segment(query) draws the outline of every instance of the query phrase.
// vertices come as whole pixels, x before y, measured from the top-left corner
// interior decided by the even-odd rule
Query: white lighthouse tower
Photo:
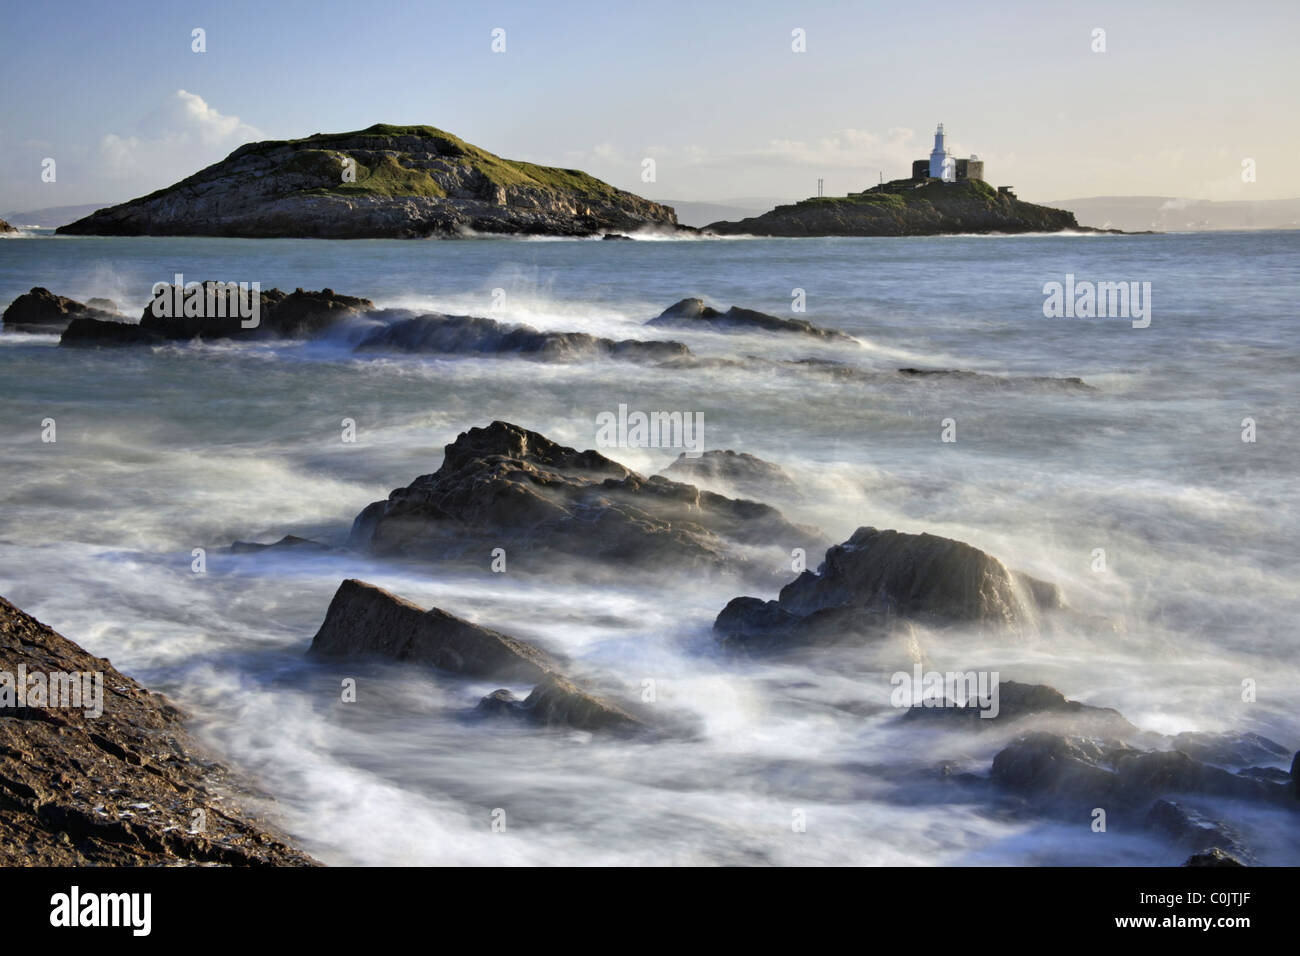
[[[945,136],[943,124],[939,123],[935,135],[935,145],[930,156],[929,177],[941,179],[945,177],[945,163],[949,155],[945,143]]]

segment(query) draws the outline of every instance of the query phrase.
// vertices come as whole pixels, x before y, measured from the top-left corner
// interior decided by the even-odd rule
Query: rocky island
[[[1047,232],[1071,231],[1092,232],[1099,230],[1079,226],[1072,212],[1023,202],[1008,191],[1000,191],[980,179],[950,182],[930,178],[897,180],[841,197],[814,197],[789,205],[782,205],[762,215],[732,222],[722,221],[703,227],[706,234],[780,237],[844,236],[850,237]]]
[[[127,236],[185,236],[339,238],[390,238],[453,237],[478,233],[583,236],[653,227],[677,228],[674,210],[614,187],[581,171],[507,160],[433,127],[376,124],[364,130],[244,144],[227,158],[165,189],[94,213],[56,230],[61,234]]]

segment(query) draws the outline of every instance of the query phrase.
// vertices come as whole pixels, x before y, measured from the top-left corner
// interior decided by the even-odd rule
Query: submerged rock
[[[210,761],[183,729],[183,715],[163,697],[152,692],[0,598],[0,660],[9,676],[8,694],[17,694],[13,679],[21,665],[32,675],[101,674],[102,714],[87,711],[85,695],[71,707],[50,698],[20,706],[0,692],[0,866],[315,865],[314,861],[232,802],[228,792],[236,785],[220,766]]]
[[[805,320],[786,319],[757,311],[733,306],[724,313],[707,305],[702,300],[697,298],[684,298],[645,324],[650,326],[701,327],[719,331],[756,331],[793,332],[822,339],[851,342],[856,341],[852,337],[838,331],[818,327]]]
[[[961,384],[1008,389],[1070,390],[1094,392],[1098,390],[1077,377],[1023,376],[1004,376],[957,369],[920,369],[911,367],[898,369],[898,375],[910,380],[956,382]]]
[[[647,340],[616,340],[575,332],[540,331],[528,325],[512,325],[481,317],[429,314],[403,319],[370,332],[358,345],[358,350],[388,350],[451,354],[516,354],[551,360],[567,360],[597,356],[640,361],[664,361],[689,355],[689,349],[680,342]]]
[[[1054,725],[1067,729],[1071,735],[1093,735],[1123,737],[1138,731],[1116,709],[1093,706],[1069,699],[1051,686],[1000,680],[997,685],[998,713],[993,717],[982,717],[980,709],[974,700],[965,705],[945,699],[937,706],[911,706],[902,715],[905,720],[949,723],[962,722],[983,729],[1030,717],[1050,717]]]
[[[323,543],[293,535],[287,535],[277,541],[269,544],[239,541],[233,542],[229,549],[231,554],[241,554],[258,553],[270,550],[280,551],[289,550],[305,552],[326,552],[334,550]]]
[[[1059,588],[1007,568],[999,560],[965,543],[928,534],[912,534],[862,527],[846,543],[830,548],[817,572],[806,571],[783,588],[775,602],[748,597],[734,598],[719,614],[713,625],[724,641],[753,645],[835,641],[846,637],[883,633],[895,618],[935,624],[980,624],[1023,628],[1033,623],[1039,610],[1062,607]]]
[[[643,721],[618,705],[579,686],[572,681],[552,673],[542,680],[523,701],[506,689],[497,690],[482,699],[476,709],[482,713],[495,716],[507,715],[519,717],[547,726],[565,726],[593,732],[634,730],[645,726]]]
[[[693,459],[684,452],[662,472],[663,476],[676,480],[708,486],[721,484],[760,500],[772,495],[790,497],[798,494],[798,486],[782,468],[748,453],[739,453],[732,450],[710,450]]]
[[[324,622],[312,642],[309,654],[325,657],[377,656],[425,664],[454,674],[482,678],[538,681],[559,666],[554,657],[530,644],[494,630],[477,625],[436,608],[426,610],[376,586],[351,578],[341,584],[329,606]]]
[[[93,304],[108,300],[92,299],[90,303],[84,303],[53,293],[42,287],[34,287],[29,292],[19,296],[7,307],[2,318],[4,331],[9,332],[48,334],[61,334],[76,318],[110,320],[114,317],[112,313]]]
[[[744,549],[757,547],[787,553],[792,544],[821,541],[816,532],[789,524],[776,509],[753,501],[732,499],[660,477],[644,478],[595,451],[576,451],[516,425],[498,421],[484,428],[472,428],[447,445],[441,467],[365,508],[353,524],[352,545],[375,554],[436,560],[476,553],[486,562],[493,548],[505,547],[512,567],[537,565],[558,554],[615,568],[648,566],[753,568]]]

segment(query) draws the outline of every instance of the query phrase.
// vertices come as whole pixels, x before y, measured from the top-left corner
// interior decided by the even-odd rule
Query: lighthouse
[[[945,178],[945,162],[948,158],[948,151],[945,145],[945,136],[943,124],[939,123],[935,135],[935,145],[930,155],[929,176],[933,178]]]

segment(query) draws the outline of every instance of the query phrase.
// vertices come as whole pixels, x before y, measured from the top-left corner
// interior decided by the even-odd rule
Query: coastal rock
[[[973,700],[964,707],[946,699],[934,707],[911,706],[901,715],[905,721],[937,722],[943,724],[963,723],[980,729],[984,729],[1029,717],[1046,717],[1060,732],[1071,735],[1125,737],[1138,731],[1117,710],[1093,706],[1069,699],[1051,686],[1010,681],[998,681],[998,713],[994,718],[982,717],[980,709]]]
[[[17,233],[19,230],[3,219],[0,219],[0,234],[4,234]]]
[[[684,452],[662,472],[665,477],[706,487],[718,485],[736,490],[756,500],[762,500],[773,495],[786,498],[798,495],[798,486],[782,468],[753,455],[729,450],[709,450],[697,457],[690,457]]]
[[[1079,226],[1073,212],[1030,204],[1007,194],[1000,194],[982,179],[957,182],[895,180],[856,194],[839,197],[818,197],[779,207],[761,215],[731,222],[720,220],[703,228],[707,234],[797,237],[828,236],[890,236],[1078,231],[1096,231]]]
[[[1039,611],[1063,606],[1057,587],[1008,569],[999,560],[965,543],[928,534],[910,534],[860,527],[847,542],[830,548],[817,572],[806,571],[782,589],[776,602],[749,597],[734,598],[717,617],[714,627],[724,641],[750,645],[835,640],[850,634],[871,635],[887,628],[894,617],[934,624],[1000,625],[1018,629],[1032,625]]]
[[[336,293],[332,290],[306,291],[300,288],[290,295],[274,288],[258,292],[256,326],[245,328],[244,321],[252,321],[252,291],[229,290],[227,283],[210,280],[203,282],[203,315],[157,315],[152,302],[144,309],[138,325],[107,318],[105,313],[93,318],[76,318],[68,325],[60,341],[61,346],[89,346],[157,344],[169,341],[214,340],[235,338],[252,339],[305,338],[313,336],[346,319],[364,314],[375,308],[370,300]],[[173,286],[165,286],[160,295],[172,295]]]
[[[1186,867],[1240,867],[1245,865],[1244,863],[1225,851],[1216,847],[1203,852],[1191,855],[1182,865]]]
[[[1035,389],[1061,391],[1097,391],[1095,387],[1088,384],[1078,377],[1018,376],[995,375],[965,370],[941,369],[920,369],[911,367],[898,369],[897,374],[911,380],[930,382],[934,381],[1006,389]]]
[[[321,657],[375,656],[420,663],[454,674],[480,678],[539,681],[559,665],[552,656],[534,646],[494,630],[477,625],[436,608],[426,610],[376,586],[351,578],[341,584],[329,606],[324,622],[312,642],[309,653]]]
[[[358,344],[358,350],[387,350],[452,354],[516,354],[547,360],[569,360],[598,356],[638,361],[659,362],[689,355],[689,349],[684,344],[672,341],[614,340],[584,333],[541,331],[527,325],[509,325],[485,318],[436,314],[429,314],[403,319],[373,330]]]
[[[112,313],[88,303],[84,304],[75,300],[53,293],[42,287],[34,287],[29,292],[19,296],[9,305],[0,319],[6,332],[14,332],[48,334],[61,334],[76,318],[99,319],[112,319]],[[92,302],[102,302],[107,300],[92,300]]]
[[[544,234],[578,236],[632,231],[649,224],[677,228],[674,210],[618,189],[580,171],[504,159],[434,127],[378,124],[356,132],[312,135],[298,140],[247,143],[223,160],[161,191],[93,213],[57,230],[63,234],[114,235],[366,238],[456,237],[478,233]]]
[[[564,726],[592,732],[617,731],[631,731],[645,726],[643,721],[616,704],[583,688],[562,676],[551,674],[542,680],[523,701],[506,689],[497,690],[483,698],[476,709],[483,714],[516,716],[547,726]]]
[[[700,298],[685,298],[671,306],[659,315],[645,323],[650,326],[658,326],[706,328],[717,331],[755,331],[794,332],[826,340],[855,341],[852,337],[838,331],[821,328],[805,320],[786,319],[757,311],[733,306],[724,313],[708,306]]]
[[[152,692],[0,598],[0,667],[9,675],[9,693],[17,695],[13,681],[21,665],[27,674],[102,674],[102,715],[74,706],[50,699],[20,707],[0,690],[0,866],[315,865],[313,861],[239,807],[231,798],[236,784],[224,769],[209,760],[182,728],[183,715],[163,697]],[[206,819],[202,830],[195,828],[196,810]]]
[[[333,549],[323,543],[293,535],[287,535],[277,541],[267,544],[253,542],[237,541],[233,542],[229,550],[231,554],[244,554],[259,553],[267,551],[329,552]]]
[[[776,509],[756,502],[732,499],[660,477],[645,478],[593,450],[579,452],[517,425],[496,421],[486,428],[471,428],[446,447],[441,467],[367,507],[354,522],[351,545],[375,554],[436,560],[473,553],[485,560],[494,547],[506,547],[512,567],[538,565],[560,555],[613,567],[753,567],[743,552],[748,548],[787,549],[794,543],[822,540],[816,532],[789,524]]]

